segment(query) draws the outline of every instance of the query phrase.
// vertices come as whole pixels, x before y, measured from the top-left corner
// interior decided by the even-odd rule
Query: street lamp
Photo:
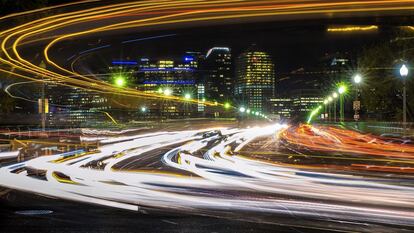
[[[126,81],[124,77],[120,75],[118,77],[117,75],[114,79],[114,82],[116,86],[121,87],[123,87],[126,83]]]
[[[343,85],[339,86],[338,91],[338,92],[340,95],[346,92],[346,86]]]
[[[184,105],[184,113],[186,116],[186,117],[190,115],[190,110],[188,105]],[[191,99],[191,94],[189,93],[185,93],[184,98],[186,101],[190,101]]]
[[[168,89],[166,89],[163,91],[164,95],[169,96],[172,94],[172,90],[167,88]]]
[[[361,75],[360,74],[356,74],[353,78],[354,83],[357,84],[361,83],[362,79]]]
[[[405,134],[406,126],[406,78],[408,75],[409,71],[406,65],[404,63],[399,70],[401,76],[403,80],[403,124],[404,132]]]
[[[239,110],[242,114],[243,113],[246,111],[246,108],[244,107],[240,107]]]
[[[331,96],[330,95],[327,99],[328,101],[328,105],[329,103],[328,108],[328,119],[330,122],[331,118],[331,102],[333,101],[333,97]]]
[[[148,109],[144,106],[141,107],[141,112],[145,113],[147,110]]]
[[[251,110],[249,109],[247,109],[246,112],[248,114],[250,114]]]
[[[231,107],[230,103],[226,102],[224,105],[225,110],[226,109],[229,109]]]
[[[338,87],[338,92],[340,96],[340,121],[343,122],[344,120],[344,95],[342,95],[346,92],[347,88],[345,85],[342,85]]]
[[[327,106],[329,103],[328,99],[324,99],[323,103],[324,105],[323,119],[327,120],[327,116],[326,118],[327,114],[327,111],[328,107]]]
[[[354,111],[354,120],[357,121],[358,121],[359,117],[359,115],[358,111],[360,110],[360,105],[361,107],[359,100],[359,95],[360,89],[359,91],[359,86],[362,80],[362,76],[360,74],[356,74],[355,76],[354,74],[353,81],[356,87],[356,89],[355,87],[356,93],[355,100],[353,105]]]
[[[403,78],[404,77],[408,76],[408,73],[409,71],[406,65],[404,63],[400,69],[400,74]]]
[[[334,100],[333,103],[334,104],[333,108],[334,118],[334,122],[336,122],[336,109],[337,111],[336,106],[336,100],[334,99],[338,98],[338,95],[335,91],[332,95],[332,99]]]

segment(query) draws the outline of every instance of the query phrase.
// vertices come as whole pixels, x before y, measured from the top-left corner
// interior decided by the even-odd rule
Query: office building
[[[211,101],[225,102],[233,99],[234,87],[234,75],[232,69],[232,59],[231,52],[230,48],[226,47],[212,47],[207,53],[205,57],[203,69],[205,78],[204,78],[206,90],[206,97]]]
[[[259,49],[255,46],[253,46],[244,52],[237,58],[236,65],[236,78],[235,95],[239,103],[254,111],[265,112],[271,112],[269,100],[274,96],[275,80],[275,71],[273,62],[271,56],[267,53]]]

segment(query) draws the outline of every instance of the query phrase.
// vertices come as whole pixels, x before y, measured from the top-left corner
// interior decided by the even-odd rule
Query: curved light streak
[[[44,76],[54,82],[63,83],[81,88],[113,93],[132,97],[136,96],[152,98],[165,98],[176,101],[186,101],[182,98],[175,96],[168,97],[160,95],[144,93],[136,90],[124,88],[116,88],[111,85],[65,69],[52,60],[48,52],[55,44],[63,40],[98,32],[119,30],[128,28],[171,24],[178,25],[189,22],[193,24],[200,22],[242,18],[259,18],[269,16],[279,17],[289,15],[320,15],[328,13],[368,13],[374,11],[406,11],[414,8],[413,6],[409,5],[410,1],[388,1],[338,1],[326,3],[314,1],[301,2],[289,1],[245,1],[241,0],[201,1],[194,0],[190,1],[165,1],[143,1],[110,5],[56,15],[37,20],[7,30],[1,33],[2,41],[2,49],[5,57],[0,60],[3,63],[16,68],[22,77],[21,72],[39,76]],[[69,28],[73,31],[77,26],[86,23],[92,26],[94,22],[102,22],[103,26],[83,31],[62,34],[48,43],[44,50],[44,57],[48,64],[61,71],[40,68],[19,55],[19,44],[31,37],[41,37],[42,34]],[[116,19],[115,22],[105,25],[107,19]],[[131,16],[141,17],[136,20],[130,20]],[[68,74],[77,76],[77,78],[69,78]],[[7,44],[11,44],[12,48],[10,53]],[[216,105],[207,101],[206,105]],[[197,100],[190,101],[198,104]]]
[[[290,129],[285,125],[276,124],[268,126],[245,129],[231,129],[221,128],[221,135],[216,134],[206,137],[202,135],[211,129],[176,132],[160,132],[129,136],[102,133],[99,140],[102,144],[99,150],[86,153],[81,151],[73,154],[59,154],[35,158],[19,164],[15,164],[0,168],[1,177],[0,184],[7,187],[60,198],[138,211],[145,206],[191,213],[208,213],[219,216],[225,211],[251,211],[259,213],[281,214],[288,216],[292,214],[322,221],[359,221],[380,224],[402,225],[408,227],[414,227],[414,187],[401,184],[384,178],[380,179],[367,176],[344,174],[333,172],[319,172],[313,169],[306,169],[293,165],[286,165],[260,161],[238,155],[238,151],[258,138],[281,134]],[[29,176],[24,172],[13,172],[24,167],[45,171],[46,181]],[[157,160],[159,168],[148,169],[154,163],[137,165],[152,156]],[[153,151],[170,148],[166,153],[153,155]],[[138,166],[134,170],[127,166]],[[199,151],[205,151],[201,157]],[[57,175],[64,174],[65,178]],[[95,130],[94,134],[101,133]],[[182,146],[171,147],[178,144]]]

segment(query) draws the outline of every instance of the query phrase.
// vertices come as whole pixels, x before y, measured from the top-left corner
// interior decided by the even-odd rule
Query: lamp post
[[[44,77],[43,75],[41,76],[42,82],[41,94],[41,98],[39,101],[39,113],[41,113],[41,125],[42,131],[45,131],[47,118],[46,111],[46,104],[48,104],[48,99],[46,102],[45,93],[47,83],[45,82],[44,81]],[[43,60],[42,60],[38,67],[40,67],[44,69],[46,69],[46,65]]]
[[[354,111],[354,120],[357,121],[358,121],[359,117],[360,104],[359,99],[359,91],[360,93],[359,87],[362,80],[362,76],[360,74],[356,74],[353,78],[353,81],[356,87],[355,89],[356,91],[355,101],[353,105]]]
[[[170,104],[167,100],[167,102],[163,103],[160,104],[160,113],[161,123],[163,120],[163,113],[165,110],[165,116],[166,120],[169,119],[170,115]],[[165,96],[171,96],[173,93],[172,89],[168,88],[162,89],[160,89]]]
[[[114,84],[118,87],[120,87],[120,88],[125,86],[126,84],[126,77],[125,77],[122,75],[117,75],[116,77],[115,75],[113,82],[114,80]]]
[[[143,118],[145,118],[147,110],[147,107],[146,106],[142,106],[140,109],[142,114],[143,114]]]
[[[172,95],[172,90],[168,88],[167,87],[164,91],[163,89],[163,93],[165,96],[169,96]],[[190,97],[191,99],[191,96]]]
[[[403,80],[403,124],[404,134],[406,130],[406,78],[408,75],[408,69],[406,65],[404,63],[399,70],[401,76]]]
[[[332,120],[331,111],[331,104],[333,100],[333,99],[330,95],[328,98],[328,105],[329,103],[328,108],[328,120],[331,121]]]
[[[334,102],[334,110],[333,108],[334,116],[334,122],[338,121],[337,120],[337,116],[336,109],[337,111],[336,102],[337,102],[336,100],[338,97],[338,95],[335,91],[332,95],[332,97],[334,101],[333,104]]]
[[[244,116],[245,111],[246,113],[246,108],[244,106],[240,106],[242,107],[239,107],[238,112],[239,110],[238,119],[238,125],[239,127],[241,123],[244,119],[243,120]]]
[[[346,86],[342,85],[338,88],[338,91],[340,99],[340,122],[343,122],[344,120],[344,95],[346,91]]]
[[[186,103],[184,103],[184,114],[185,116],[183,117],[187,118],[190,117],[191,113],[191,109],[190,111],[191,105],[189,105]],[[192,97],[191,93],[187,93],[184,95],[184,99],[187,101],[189,101],[193,98]]]

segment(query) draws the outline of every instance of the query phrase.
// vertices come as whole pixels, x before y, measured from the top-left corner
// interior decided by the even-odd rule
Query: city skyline
[[[278,24],[275,26],[265,24],[255,29],[256,24],[249,24],[242,26],[223,26],[216,28],[206,28],[220,33],[213,34],[200,30],[192,30],[191,34],[184,30],[165,33],[162,31],[156,32],[156,36],[143,33],[139,36],[135,35],[131,35],[127,36],[128,40],[119,41],[108,38],[101,38],[99,44],[104,45],[110,44],[113,46],[96,51],[102,57],[107,57],[107,60],[98,59],[104,65],[108,65],[112,59],[127,59],[136,60],[140,57],[152,57],[156,59],[173,58],[177,58],[187,51],[196,51],[206,55],[208,50],[213,47],[227,47],[232,48],[233,59],[239,55],[247,48],[253,44],[256,44],[272,55],[275,63],[279,64],[279,72],[286,73],[302,67],[312,67],[319,58],[323,57],[325,53],[346,52],[350,52],[354,57],[360,52],[360,48],[372,46],[376,44],[380,40],[386,41],[394,32],[395,28],[387,26],[382,26],[378,30],[367,32],[341,33],[327,33],[328,27],[343,27],[347,25],[328,24],[305,26],[284,27]],[[91,43],[97,44],[98,39],[91,39]],[[308,41],[300,41],[303,36],[307,37]],[[83,61],[89,66],[88,58]],[[235,41],[231,38],[240,38],[240,40]],[[96,60],[93,54],[91,54],[91,59]],[[172,47],[168,46],[171,42],[175,45]],[[132,41],[128,43],[118,44],[126,41]],[[67,58],[74,54],[68,54]],[[301,54],[301,56],[295,56],[295,54]]]
[[[205,54],[198,51],[187,51],[178,56],[165,56],[158,60],[152,56],[138,57],[134,59],[112,59],[110,68],[99,69],[104,74],[92,74],[108,83],[117,85],[117,77],[124,76],[122,87],[131,87],[149,94],[163,94],[165,90],[171,91],[171,95],[198,100],[197,107],[192,104],[185,105],[169,104],[163,111],[157,110],[160,105],[151,102],[140,104],[121,104],[116,101],[108,101],[108,98],[76,89],[69,91],[68,98],[54,97],[49,93],[50,119],[54,115],[67,118],[69,123],[80,124],[89,120],[104,121],[110,120],[103,113],[110,111],[119,111],[120,107],[126,109],[120,112],[128,111],[127,118],[124,114],[112,113],[116,117],[111,120],[117,119],[123,121],[138,118],[155,119],[161,117],[174,118],[202,116],[206,116],[204,100],[218,102],[234,107],[243,106],[251,111],[256,110],[261,113],[265,113],[276,119],[298,119],[305,119],[310,111],[324,100],[319,91],[327,91],[335,84],[355,72],[355,63],[357,58],[348,51],[343,53],[324,54],[314,62],[315,67],[308,69],[300,68],[284,74],[273,68],[269,74],[274,82],[271,86],[272,94],[266,94],[266,98],[262,99],[257,103],[249,102],[246,93],[243,98],[232,96],[236,93],[237,79],[238,59],[246,50],[236,57],[230,47],[219,47],[215,46],[207,50]],[[247,48],[255,48],[259,51],[265,51],[260,46],[253,44]],[[227,115],[214,110],[212,114],[216,117]],[[273,66],[278,67],[271,55],[268,60]],[[133,109],[146,109],[141,113]],[[226,72],[221,74],[219,69]],[[55,123],[49,122],[50,127]],[[90,67],[88,71],[94,71]],[[355,34],[360,35],[361,31]],[[34,112],[38,111],[35,107]]]
[[[414,30],[413,0],[373,0],[359,1],[337,0],[240,0],[81,0],[73,1],[41,0],[1,0],[0,5],[0,203],[0,232],[90,233],[99,232],[198,233],[226,232],[275,233],[320,232],[403,233],[414,232]]]

